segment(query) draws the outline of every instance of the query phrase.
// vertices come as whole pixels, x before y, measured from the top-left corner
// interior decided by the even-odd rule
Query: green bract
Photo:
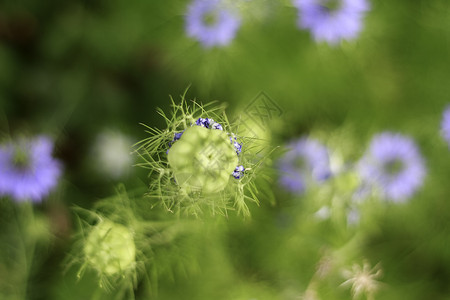
[[[94,227],[87,238],[84,249],[85,256],[90,264],[101,272],[107,275],[115,275],[128,269],[134,265],[136,248],[134,242],[132,232],[125,226],[108,221],[105,220]]]
[[[229,181],[231,174],[238,164],[238,157],[228,135],[220,130],[213,130],[198,126],[194,126],[187,129],[183,134],[180,140],[175,143],[171,148],[168,155],[168,161],[170,166],[173,171],[175,179],[179,186],[187,192],[193,192],[198,191],[202,193],[209,194],[219,192],[225,189]]]

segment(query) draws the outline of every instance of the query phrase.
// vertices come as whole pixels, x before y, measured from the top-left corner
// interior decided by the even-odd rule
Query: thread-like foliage
[[[152,207],[160,205],[167,211],[178,215],[183,214],[199,217],[206,209],[212,214],[227,215],[228,210],[234,210],[245,216],[249,216],[250,212],[247,203],[252,202],[258,203],[258,191],[254,182],[258,172],[261,168],[264,160],[268,155],[266,149],[258,138],[250,138],[239,135],[239,121],[231,124],[225,112],[225,106],[214,103],[203,105],[195,101],[186,101],[186,93],[181,96],[181,101],[178,105],[171,96],[172,113],[168,115],[160,109],[156,109],[158,113],[166,122],[167,127],[163,130],[142,124],[149,136],[135,145],[135,151],[143,161],[136,165],[149,170],[149,189],[146,195],[151,201]],[[173,168],[168,161],[168,152],[176,134],[180,134],[194,125],[199,118],[208,118],[221,125],[224,132],[229,135],[230,143],[233,139],[242,144],[242,151],[238,155],[238,164],[244,166],[245,172],[243,178],[236,179],[231,176],[226,187],[221,191],[211,194],[201,190],[185,189],[176,181]]]

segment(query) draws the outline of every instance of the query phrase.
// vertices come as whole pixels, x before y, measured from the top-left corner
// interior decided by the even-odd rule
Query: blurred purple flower
[[[308,186],[314,183],[321,183],[328,179],[331,175],[331,174],[328,150],[326,147],[316,140],[304,137],[296,141],[291,142],[287,147],[290,149],[279,162],[279,170],[281,174],[280,179],[280,183],[288,190],[295,193],[300,194],[304,193]]]
[[[21,140],[16,143],[10,143],[0,147],[0,195],[5,195],[10,196],[18,201],[22,201],[31,200],[35,202],[41,201],[56,185],[61,174],[61,166],[59,162],[52,157],[53,143],[49,138],[41,136],[31,140]]]
[[[235,36],[241,24],[241,19],[232,9],[228,3],[227,5],[221,0],[195,0],[189,5],[186,17],[186,29],[188,36],[195,38],[201,42],[205,47],[220,46],[224,46],[229,44]]]
[[[317,42],[321,41],[325,41],[333,45],[337,44],[342,40],[350,40],[356,38],[359,34],[362,28],[365,12],[369,10],[370,6],[367,0],[294,0],[294,4],[297,8],[299,17],[298,22],[299,27],[305,29],[309,29]]]
[[[450,106],[447,106],[447,107],[444,111],[442,120],[441,125],[441,133],[443,137],[450,147]]]
[[[412,139],[404,135],[389,132],[385,132],[375,136],[372,140],[368,150],[358,164],[357,168],[364,184],[369,184],[369,186],[379,188],[384,198],[396,202],[403,202],[412,196],[423,183],[426,172],[424,162],[418,148]]]

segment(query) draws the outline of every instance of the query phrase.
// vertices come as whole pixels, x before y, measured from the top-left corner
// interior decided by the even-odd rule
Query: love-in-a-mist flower
[[[61,165],[52,155],[54,145],[51,139],[44,136],[40,136],[30,140],[22,139],[5,144],[0,147],[0,195],[9,196],[18,201],[25,201],[30,200],[36,202],[41,201],[57,185],[61,172]]]
[[[89,264],[101,274],[108,276],[111,276],[125,273],[126,271],[135,267],[136,248],[134,243],[133,234],[128,228],[120,224],[112,222],[108,220],[101,220],[98,224],[93,227],[89,233],[85,242],[84,250],[84,254]]]
[[[447,106],[443,113],[443,115],[441,123],[441,132],[442,136],[450,147],[450,106]]]
[[[288,190],[295,193],[300,194],[304,193],[307,188],[312,185],[321,183],[328,179],[331,175],[329,156],[328,149],[318,141],[307,137],[303,137],[298,140],[290,142],[287,146],[288,151],[279,162],[280,179],[279,180],[282,186]]]
[[[378,189],[383,198],[396,202],[403,202],[410,198],[423,184],[426,173],[425,164],[417,146],[411,138],[397,133],[385,132],[374,136],[367,151],[358,163],[357,168],[364,185],[365,184]]]
[[[234,126],[229,123],[224,111],[224,107],[212,108],[193,102],[191,108],[182,97],[181,105],[173,103],[174,110],[171,116],[167,116],[161,111],[167,122],[167,130],[161,130],[147,127],[151,136],[139,143],[136,151],[145,161],[140,165],[151,170],[151,181],[148,196],[160,202],[170,212],[182,210],[189,214],[198,215],[205,208],[210,208],[213,213],[224,213],[232,207],[245,214],[249,214],[245,200],[258,200],[243,194],[246,190],[251,189],[250,193],[254,198],[257,193],[253,179],[256,171],[261,165],[262,158],[258,162],[252,155],[252,149],[257,149],[256,146],[246,148],[244,143],[246,139],[233,130]]]
[[[216,0],[194,0],[188,8],[186,18],[186,31],[189,36],[196,39],[202,43],[204,47],[223,46],[228,45],[234,38],[241,25],[241,19],[236,10],[232,5],[230,1]]]
[[[370,7],[367,0],[294,0],[294,4],[298,10],[298,25],[300,28],[310,30],[314,38],[317,42],[324,41],[330,44],[336,44],[342,40],[351,40],[357,37],[362,29],[364,16]]]

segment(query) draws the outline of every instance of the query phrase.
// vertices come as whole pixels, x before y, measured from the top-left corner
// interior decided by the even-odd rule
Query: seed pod
[[[89,263],[100,272],[106,275],[115,275],[133,268],[135,264],[135,256],[136,250],[132,232],[125,226],[105,220],[103,220],[92,229],[87,238],[84,249],[84,253]]]

